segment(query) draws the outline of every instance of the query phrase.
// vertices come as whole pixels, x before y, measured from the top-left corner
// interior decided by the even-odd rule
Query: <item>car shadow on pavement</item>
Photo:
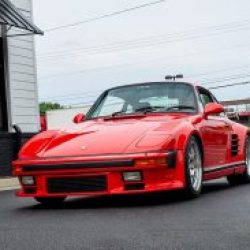
[[[211,193],[218,192],[230,189],[230,191],[232,187],[229,184],[226,180],[221,181],[221,178],[218,182],[218,180],[214,180],[206,182],[203,186],[202,193],[201,195],[206,195]]]
[[[19,208],[22,209],[31,210],[52,209],[89,209],[112,208],[121,208],[128,207],[137,208],[154,206],[169,205],[176,204],[184,202],[193,202],[197,199],[186,199],[182,191],[178,191],[174,191],[136,195],[126,195],[104,196],[99,196],[75,198],[71,198],[66,200],[63,204],[56,206],[44,206],[39,204],[35,204],[31,206],[27,207]],[[225,181],[213,181],[204,184],[201,197],[198,199],[207,198],[205,196],[224,191],[231,190],[230,185]]]
[[[172,192],[156,193],[136,195],[124,195],[102,196],[81,197],[77,198],[68,198],[63,204],[56,206],[44,206],[40,204],[36,204],[35,201],[33,206],[26,207],[21,209],[30,209],[34,210],[39,209],[87,209],[113,208],[121,208],[130,207],[137,208],[151,206],[157,206],[171,204],[185,201],[179,197],[183,195],[178,191],[174,191]]]

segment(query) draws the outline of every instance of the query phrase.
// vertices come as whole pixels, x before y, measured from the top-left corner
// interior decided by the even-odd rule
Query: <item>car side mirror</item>
[[[204,115],[206,119],[209,115],[215,114],[219,114],[223,112],[224,112],[224,108],[221,104],[215,103],[209,103],[205,105]]]
[[[85,119],[85,115],[82,113],[77,114],[73,119],[73,122],[76,124],[78,124],[84,121]]]

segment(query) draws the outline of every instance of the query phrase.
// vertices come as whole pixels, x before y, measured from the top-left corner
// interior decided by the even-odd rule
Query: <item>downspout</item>
[[[12,126],[16,133],[15,132],[14,140],[15,144],[14,145],[14,155],[16,159],[17,157],[22,145],[22,131],[20,127],[17,125],[15,124]]]

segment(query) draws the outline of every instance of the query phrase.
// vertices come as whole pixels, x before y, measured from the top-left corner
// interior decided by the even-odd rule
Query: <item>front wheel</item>
[[[186,184],[185,193],[186,197],[191,198],[195,198],[199,196],[201,192],[202,184],[203,173],[202,160],[201,150],[196,138],[194,136],[192,137],[191,137],[186,148],[185,155],[185,164]]]
[[[52,197],[54,198],[50,197],[52,198],[39,197],[35,197],[35,200],[45,206],[56,206],[61,205],[66,198],[67,197],[54,197],[56,198]]]
[[[246,168],[244,173],[242,174],[231,175],[227,177],[229,183],[234,186],[235,185],[243,184],[248,183],[250,183],[250,137],[248,136],[245,143],[245,162]]]

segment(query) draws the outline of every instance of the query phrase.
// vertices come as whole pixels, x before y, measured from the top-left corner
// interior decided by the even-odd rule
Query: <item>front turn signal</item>
[[[164,156],[164,158],[160,158],[144,159],[136,160],[135,163],[135,165],[139,167],[154,166],[166,166],[167,164],[167,160]]]

